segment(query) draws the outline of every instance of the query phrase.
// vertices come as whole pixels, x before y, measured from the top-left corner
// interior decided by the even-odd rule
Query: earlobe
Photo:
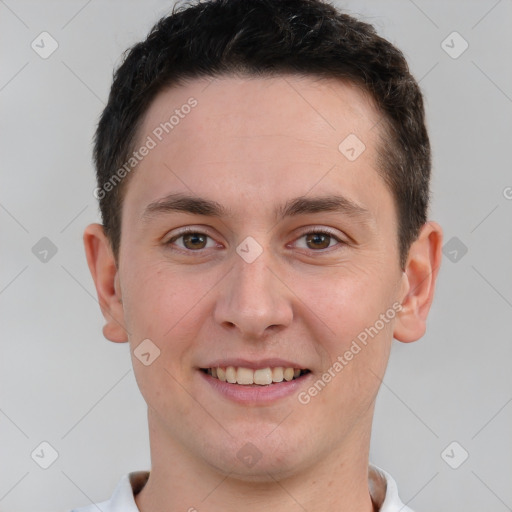
[[[125,326],[118,270],[116,264],[109,241],[104,232],[102,224],[91,224],[85,229],[83,237],[84,245],[88,264],[96,289],[101,310],[106,321],[103,331],[104,336],[112,342],[127,342],[128,338]]]
[[[433,299],[436,281],[442,258],[442,242],[443,234],[440,225],[430,220],[422,226],[417,240],[411,245],[403,277],[405,290],[402,302],[402,309],[397,316],[393,336],[398,340],[404,342],[411,342],[420,339],[426,331],[426,321]]]

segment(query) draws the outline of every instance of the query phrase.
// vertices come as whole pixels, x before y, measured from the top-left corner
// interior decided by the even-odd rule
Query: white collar
[[[97,512],[98,508],[101,512],[140,512],[136,505],[134,495],[141,491],[146,483],[150,472],[144,471],[130,473],[123,476],[116,487],[110,500],[100,503],[72,510],[71,512]],[[370,463],[369,470],[369,489],[373,501],[379,508],[379,512],[413,512],[410,508],[404,505],[401,501],[399,497],[396,483],[389,473]]]

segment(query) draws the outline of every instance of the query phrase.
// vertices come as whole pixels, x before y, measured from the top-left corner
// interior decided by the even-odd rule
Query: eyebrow
[[[275,209],[274,216],[276,220],[300,215],[327,212],[333,212],[343,214],[363,221],[372,219],[371,211],[341,195],[327,195],[326,196],[308,197],[302,196],[291,199]],[[147,222],[157,216],[173,212],[177,212],[221,218],[236,218],[235,212],[215,201],[196,196],[179,193],[173,193],[147,205],[141,216],[142,222]]]

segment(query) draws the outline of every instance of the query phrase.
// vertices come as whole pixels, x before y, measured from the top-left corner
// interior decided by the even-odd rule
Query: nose
[[[236,255],[233,269],[228,273],[219,290],[219,295],[215,309],[215,322],[225,328],[238,331],[239,336],[248,339],[260,339],[272,332],[277,332],[290,325],[293,317],[292,299],[293,295],[286,285],[286,280],[276,271],[269,251],[264,251],[255,261],[248,263]]]

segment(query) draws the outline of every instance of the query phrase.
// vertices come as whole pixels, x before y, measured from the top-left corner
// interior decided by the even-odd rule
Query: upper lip
[[[238,358],[234,359],[229,359],[215,360],[199,367],[204,369],[221,367],[225,368],[229,366],[238,367],[249,368],[254,370],[266,368],[273,368],[277,367],[307,369],[307,367],[298,363],[278,358],[272,358],[256,360],[249,360]]]

